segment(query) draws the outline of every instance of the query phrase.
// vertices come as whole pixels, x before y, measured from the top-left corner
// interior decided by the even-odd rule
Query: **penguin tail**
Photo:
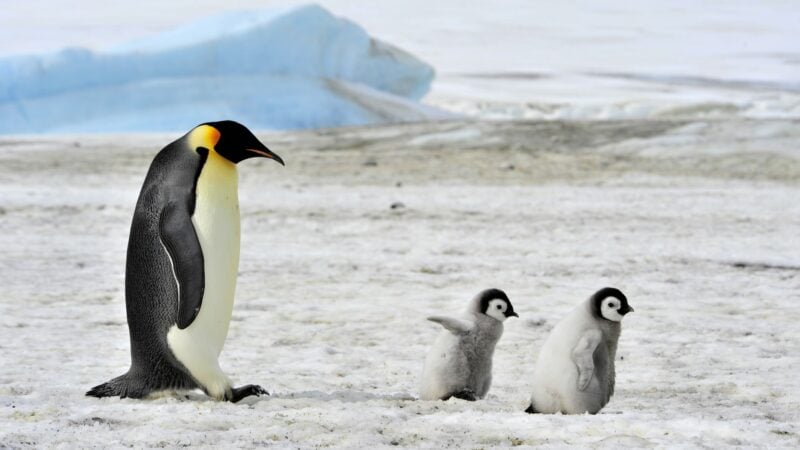
[[[124,398],[129,396],[129,389],[128,385],[127,374],[126,374],[96,386],[90,389],[85,395],[88,396],[100,398],[107,397],[114,397],[116,396]]]
[[[523,412],[525,412],[529,414],[535,414],[540,413],[534,407],[532,403],[531,403],[528,408]]]

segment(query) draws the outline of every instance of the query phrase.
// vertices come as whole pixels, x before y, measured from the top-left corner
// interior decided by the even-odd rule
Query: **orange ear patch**
[[[207,125],[200,125],[192,130],[189,135],[189,145],[192,150],[202,147],[212,150],[214,149],[220,138],[220,132],[214,127]]]

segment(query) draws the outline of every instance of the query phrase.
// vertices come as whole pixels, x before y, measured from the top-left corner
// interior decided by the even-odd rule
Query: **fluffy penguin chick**
[[[426,359],[422,377],[420,394],[421,400],[446,400],[452,397],[473,401],[485,397],[490,387],[492,375],[492,358],[495,346],[503,332],[503,322],[509,317],[518,317],[508,297],[503,291],[496,289],[488,289],[474,297],[461,318],[454,318],[438,316],[429,317],[428,320],[441,324],[445,329],[437,338]]]
[[[597,413],[607,404],[614,391],[615,377],[614,361],[621,328],[620,322],[626,314],[633,311],[623,293],[614,288],[603,288],[580,304],[556,325],[542,347],[539,355],[534,374],[534,387],[527,413],[562,413],[566,414]]]

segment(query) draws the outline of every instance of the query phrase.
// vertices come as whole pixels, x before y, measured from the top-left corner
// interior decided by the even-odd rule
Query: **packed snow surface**
[[[102,51],[74,47],[50,54],[4,57],[0,61],[0,133],[143,131],[180,131],[209,120],[223,118],[241,121],[256,129],[286,129],[324,127],[423,119],[442,114],[415,102],[428,91],[434,72],[429,65],[390,45],[371,38],[361,27],[345,19],[337,18],[316,4],[291,8],[226,12],[165,32]]]
[[[138,191],[153,155],[178,134],[0,139],[0,355],[0,443],[11,448],[164,447],[386,448],[601,447],[660,448],[800,447],[800,326],[800,185],[799,122],[786,120],[674,121],[598,122],[452,122],[259,135],[288,165],[246,160],[240,167],[242,252],[234,315],[220,363],[237,384],[260,383],[274,395],[235,404],[213,402],[198,392],[146,400],[86,398],[85,390],[125,371],[130,363],[123,280],[127,234]],[[573,306],[604,285],[625,291],[635,311],[623,321],[617,361],[617,392],[599,416],[530,415],[523,413],[530,394],[534,361],[548,332]],[[431,314],[457,314],[474,294],[489,286],[506,290],[521,318],[508,320],[495,354],[494,383],[485,401],[419,401],[417,389],[425,355],[441,327],[424,319]]]

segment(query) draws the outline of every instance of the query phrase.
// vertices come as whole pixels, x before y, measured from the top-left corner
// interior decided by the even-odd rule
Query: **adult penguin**
[[[237,163],[252,157],[270,158],[283,165],[282,159],[263,144],[244,126],[234,121],[202,123],[160,151],[153,160],[140,193],[132,221],[126,261],[126,306],[131,346],[131,366],[127,373],[91,389],[86,395],[98,397],[114,396],[140,398],[157,391],[199,388],[215,399],[236,402],[247,396],[267,394],[261,386],[251,385],[235,388],[219,366],[218,359],[226,337],[231,316],[239,261],[240,230]]]

